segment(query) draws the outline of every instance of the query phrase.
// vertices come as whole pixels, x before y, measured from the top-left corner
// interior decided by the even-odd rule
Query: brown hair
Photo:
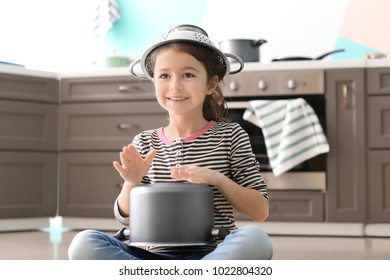
[[[210,81],[214,76],[218,76],[219,82],[215,90],[211,95],[207,95],[203,104],[203,115],[205,119],[209,121],[213,120],[219,122],[228,122],[226,115],[227,109],[227,105],[222,92],[220,85],[227,69],[223,59],[215,52],[209,48],[199,45],[191,43],[179,42],[181,43],[172,43],[166,44],[152,51],[146,59],[146,68],[150,76],[153,77],[153,73],[157,50],[165,49],[174,47],[183,52],[190,54],[203,64],[206,70],[208,80]]]

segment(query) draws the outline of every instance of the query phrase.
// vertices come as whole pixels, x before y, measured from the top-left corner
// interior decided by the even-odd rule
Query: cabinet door
[[[365,126],[364,71],[359,69],[341,70],[330,70],[326,71],[326,123],[328,140],[330,145],[330,150],[327,161],[327,181],[326,204],[326,217],[327,221],[361,222],[365,220],[366,211],[365,174]]]
[[[0,218],[32,217],[43,216],[54,216],[56,212],[57,198],[57,154],[53,153],[15,152],[4,152],[3,150],[0,154]]]
[[[390,148],[390,96],[370,96],[368,99],[368,118],[369,142],[369,148]]]
[[[386,151],[369,151],[369,161],[368,172],[369,176],[368,180],[369,184],[368,187],[369,193],[368,197],[369,201],[369,213],[368,222],[389,223],[390,221],[390,150]]]
[[[119,103],[115,102],[109,103],[67,104],[61,105],[61,114],[60,118],[61,136],[61,150],[117,150],[130,143],[133,139],[135,135],[142,131],[159,127],[165,125],[167,120],[167,116],[166,111],[159,106],[157,102],[134,102]]]
[[[83,217],[113,217],[113,210],[114,202],[120,191],[123,181],[113,166],[112,162],[119,159],[118,153],[62,153],[60,160],[60,215],[66,216]]]
[[[52,104],[33,103],[14,101],[0,101],[0,149],[28,150],[55,151],[58,149],[58,105]]]
[[[23,76],[17,75],[5,74],[0,73],[0,98],[17,100],[36,101],[40,101],[52,103],[59,103],[59,79],[55,78],[47,78],[33,77]]]
[[[367,92],[369,95],[373,95],[382,94],[389,96],[390,94],[390,69],[388,68],[373,68],[367,70]]]

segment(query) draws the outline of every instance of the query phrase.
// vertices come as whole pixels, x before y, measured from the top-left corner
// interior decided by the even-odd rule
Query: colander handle
[[[141,79],[146,79],[148,78],[144,75],[140,75],[138,74],[134,71],[134,67],[138,64],[140,64],[141,61],[142,60],[139,59],[135,60],[130,64],[129,69],[130,74],[135,77]]]
[[[229,73],[230,75],[233,74],[239,73],[244,67],[244,63],[242,59],[238,56],[234,54],[230,53],[224,53],[224,54],[226,57],[234,59],[235,61],[239,63],[239,68],[235,70],[233,70],[229,69]]]

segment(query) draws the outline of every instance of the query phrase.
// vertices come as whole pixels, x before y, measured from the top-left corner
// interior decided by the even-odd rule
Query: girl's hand
[[[124,147],[120,155],[120,159],[121,163],[114,161],[113,164],[115,168],[119,173],[124,180],[130,185],[134,186],[140,183],[143,176],[147,173],[149,169],[153,159],[156,154],[156,151],[152,149],[146,156],[144,160],[142,157],[134,146],[131,144]]]
[[[241,186],[221,173],[212,169],[201,167],[188,165],[173,167],[171,170],[171,177],[175,179],[184,180],[193,183],[206,184],[215,186],[238,211],[258,222],[264,221],[267,217],[269,212],[269,207],[268,203],[259,191]]]
[[[207,168],[197,166],[189,165],[182,165],[184,166],[179,166],[171,168],[171,177],[174,179],[183,180],[187,181],[191,183],[197,183],[211,185],[217,185],[219,178],[220,173],[214,170]]]

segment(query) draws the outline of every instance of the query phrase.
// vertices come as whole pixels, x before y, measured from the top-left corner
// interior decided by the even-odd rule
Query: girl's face
[[[202,63],[191,55],[174,48],[166,48],[158,51],[155,59],[154,72],[154,83],[156,91],[157,100],[161,106],[167,110],[171,116],[180,116],[193,118],[203,116],[202,110],[204,101],[207,96],[213,93],[217,85],[217,78],[215,77],[209,81],[207,75],[206,70]]]

